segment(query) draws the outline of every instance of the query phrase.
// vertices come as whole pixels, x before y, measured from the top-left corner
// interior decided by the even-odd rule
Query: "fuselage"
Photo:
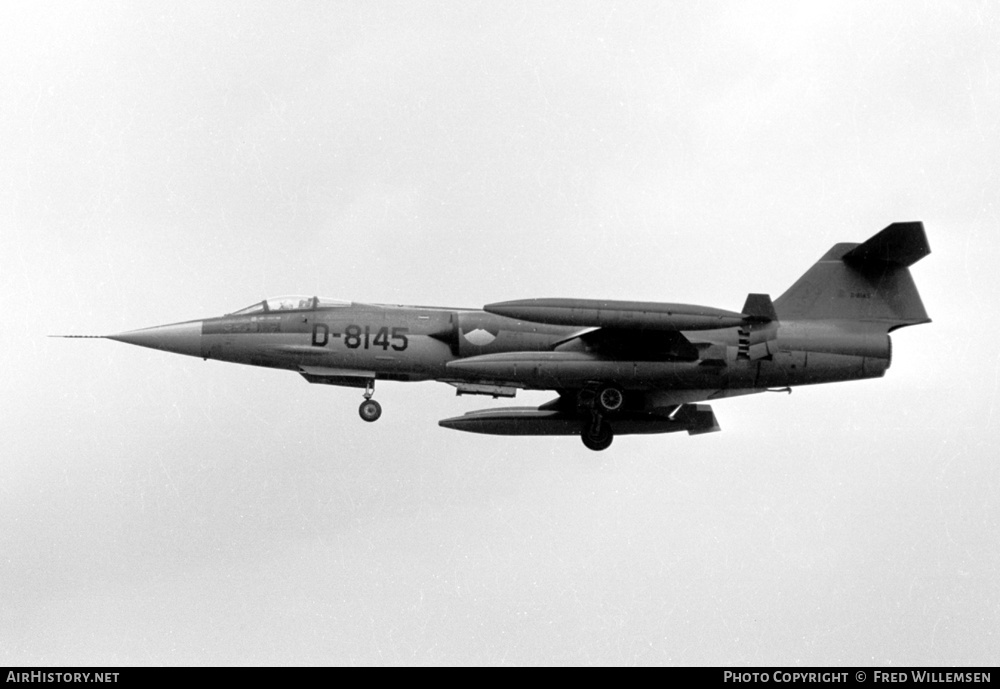
[[[442,381],[455,387],[457,393],[512,397],[520,390],[554,390],[559,396],[539,406],[479,410],[439,421],[440,426],[469,432],[508,435],[579,435],[588,449],[606,450],[615,435],[685,432],[694,435],[721,430],[711,409],[704,401],[792,386],[882,377],[892,361],[890,333],[896,328],[930,322],[908,268],[930,252],[921,222],[893,223],[862,243],[837,243],[775,301],[768,294],[750,293],[740,311],[682,303],[546,297],[499,302],[475,309],[367,304],[307,296],[275,297],[226,315],[105,336],[109,339],[209,359],[296,371],[311,383],[364,388],[359,415],[366,423],[379,420],[383,409],[373,398],[375,381]]]
[[[525,389],[576,389],[591,382],[614,381],[625,390],[701,390],[737,394],[771,388],[883,376],[890,363],[891,342],[884,326],[853,321],[796,321],[768,324],[760,329],[724,328],[683,333],[697,348],[697,357],[678,358],[645,346],[629,357],[609,356],[587,345],[582,335],[593,329],[528,322],[473,309],[345,303],[332,306],[315,305],[311,299],[303,307],[245,310],[233,314],[125,333],[114,339],[208,359],[297,371],[316,382],[351,385],[365,379],[407,381],[432,380],[506,386]],[[638,342],[651,334],[634,331],[622,335]]]

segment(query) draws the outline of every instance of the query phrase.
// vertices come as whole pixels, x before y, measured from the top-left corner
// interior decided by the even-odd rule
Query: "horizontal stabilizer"
[[[922,222],[902,222],[889,225],[881,231],[842,256],[845,261],[890,263],[902,266],[909,266],[931,253]]]
[[[598,327],[635,330],[704,330],[740,326],[745,318],[743,314],[710,307],[685,304],[580,299],[542,298],[501,302],[484,306],[484,311],[511,318],[547,324],[587,327]]]

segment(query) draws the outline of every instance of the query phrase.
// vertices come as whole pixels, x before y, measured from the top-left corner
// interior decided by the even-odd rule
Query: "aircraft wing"
[[[587,351],[609,358],[622,360],[651,361],[673,360],[692,361],[699,358],[699,350],[682,332],[671,330],[647,330],[616,328],[597,328],[573,336],[557,346],[556,351],[573,350],[581,346]]]

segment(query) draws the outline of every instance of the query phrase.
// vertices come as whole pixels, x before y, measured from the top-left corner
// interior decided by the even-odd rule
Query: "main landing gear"
[[[615,386],[603,386],[605,387],[585,389],[581,392],[580,399],[581,406],[590,411],[590,418],[583,428],[581,434],[582,443],[589,449],[596,451],[601,451],[606,449],[612,444],[614,436],[612,427],[606,417],[614,415],[623,408],[625,399],[623,391]]]
[[[379,419],[382,413],[381,405],[376,401],[371,399],[374,393],[374,378],[367,381],[364,394],[364,400],[359,408],[359,414],[362,419],[367,422],[373,422]]]
[[[613,431],[610,424],[595,412],[591,421],[586,424],[581,434],[581,438],[584,445],[589,449],[595,451],[601,451],[606,449],[613,443]]]

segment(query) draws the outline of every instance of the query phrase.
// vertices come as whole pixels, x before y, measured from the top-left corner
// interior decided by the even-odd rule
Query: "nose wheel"
[[[379,419],[382,413],[382,406],[376,401],[371,399],[374,393],[374,380],[368,380],[364,394],[364,400],[359,408],[359,414],[362,419],[367,422],[373,422]]]
[[[373,422],[380,418],[382,411],[381,405],[377,401],[371,400],[366,400],[359,406],[359,414],[362,419],[367,422]]]

